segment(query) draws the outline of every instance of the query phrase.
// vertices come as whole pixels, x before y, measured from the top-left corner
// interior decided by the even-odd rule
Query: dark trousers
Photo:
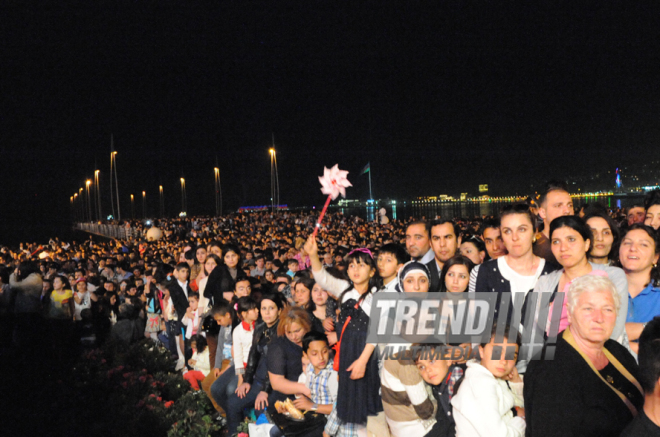
[[[238,395],[234,393],[227,399],[226,406],[221,405],[226,413],[229,435],[235,434],[239,425],[243,420],[243,412],[245,408],[253,408],[256,399],[258,395],[263,389],[263,385],[258,383],[252,385],[249,392],[242,398],[238,397]],[[263,410],[261,411],[255,411],[255,417],[259,417]]]
[[[235,373],[234,366],[232,365],[225,370],[223,374],[218,377],[211,387],[211,394],[216,403],[221,406],[224,411],[227,412],[227,400],[233,395],[237,388],[238,382],[238,377]]]

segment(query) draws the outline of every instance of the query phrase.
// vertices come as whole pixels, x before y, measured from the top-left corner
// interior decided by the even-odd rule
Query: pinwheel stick
[[[319,229],[320,229],[322,221],[329,205],[332,199],[331,195],[330,194],[326,200],[326,201],[319,217],[313,233],[314,238],[317,234]]]

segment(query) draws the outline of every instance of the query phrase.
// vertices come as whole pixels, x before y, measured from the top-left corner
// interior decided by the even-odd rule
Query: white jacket
[[[510,383],[494,377],[492,373],[476,361],[472,360],[467,365],[466,373],[457,393],[453,397],[451,401],[453,408],[457,437],[523,437],[525,433],[526,422],[520,417],[514,417],[512,410],[514,406],[523,407],[523,383]]]

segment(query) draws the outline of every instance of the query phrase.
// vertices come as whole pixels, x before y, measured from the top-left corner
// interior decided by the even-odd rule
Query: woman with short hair
[[[610,279],[601,276],[585,275],[574,280],[569,287],[567,300],[570,326],[558,336],[556,344],[547,344],[536,358],[529,363],[524,382],[524,398],[527,437],[574,436],[614,437],[619,435],[643,405],[644,398],[642,390],[637,380],[638,369],[635,360],[625,347],[611,339],[621,302],[617,289]]]

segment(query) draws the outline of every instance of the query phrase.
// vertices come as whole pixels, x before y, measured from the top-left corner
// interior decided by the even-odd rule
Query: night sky
[[[375,198],[410,198],[420,195],[475,193],[479,183],[488,183],[496,194],[526,193],[546,179],[609,170],[624,163],[634,166],[660,157],[660,13],[652,2],[493,2],[287,2],[222,2],[223,6],[201,8],[184,1],[98,1],[78,4],[55,2],[29,6],[24,1],[0,7],[0,137],[2,192],[0,243],[71,219],[69,197],[100,168],[104,213],[109,212],[109,170],[110,134],[115,136],[123,217],[130,213],[129,196],[146,190],[150,214],[158,212],[158,185],[164,185],[167,212],[172,215],[180,209],[180,177],[186,177],[189,214],[214,212],[213,169],[217,157],[221,171],[225,211],[244,205],[270,204],[270,135],[275,134],[282,204],[317,205],[324,201],[317,178],[324,167],[339,163],[355,186],[347,197],[367,199],[368,180],[358,172],[370,161]]]

